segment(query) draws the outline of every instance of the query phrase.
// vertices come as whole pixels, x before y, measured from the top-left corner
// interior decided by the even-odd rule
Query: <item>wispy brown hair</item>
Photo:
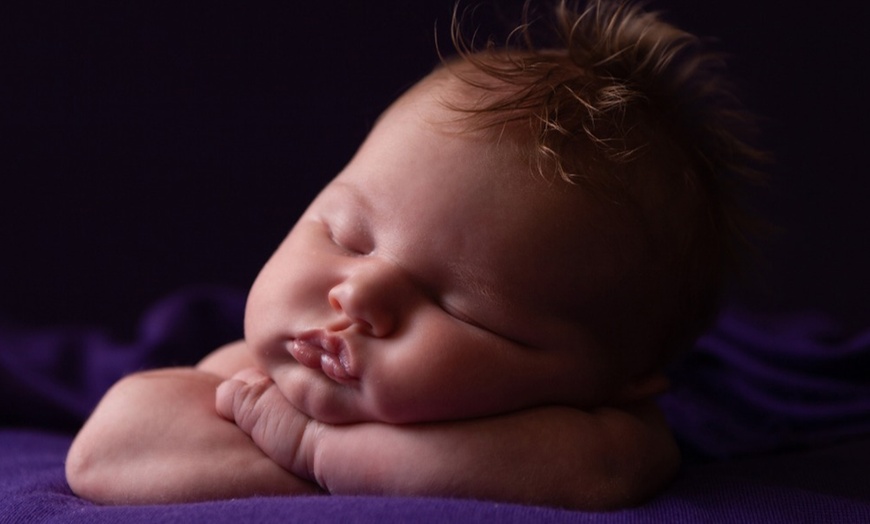
[[[509,128],[527,138],[527,157],[533,170],[544,177],[556,176],[582,187],[633,216],[645,239],[636,271],[642,273],[643,289],[637,289],[632,314],[658,320],[650,341],[658,350],[650,365],[657,365],[690,345],[715,316],[726,275],[736,266],[751,222],[737,204],[737,187],[760,177],[755,169],[766,157],[752,142],[755,121],[740,105],[723,73],[723,56],[707,50],[698,38],[663,21],[659,15],[626,1],[590,0],[582,9],[563,0],[554,5],[551,16],[533,19],[531,1],[525,4],[524,19],[501,46],[490,39],[480,46],[463,32],[464,18],[456,7],[451,34],[458,58],[444,60],[444,68],[483,94],[472,103],[450,103],[474,127],[503,133]],[[633,329],[614,324],[609,331]],[[473,73],[456,64],[471,64]]]

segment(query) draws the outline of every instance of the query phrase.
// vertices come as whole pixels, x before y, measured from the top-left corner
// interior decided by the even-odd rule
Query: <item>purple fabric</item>
[[[0,320],[0,395],[7,400],[0,407],[0,426],[25,426],[74,431],[81,425],[106,390],[122,376],[138,370],[164,366],[191,365],[221,344],[241,338],[245,294],[235,290],[222,288],[192,288],[178,293],[158,303],[142,316],[137,333],[132,341],[119,340],[101,329],[71,328],[54,328],[35,331],[5,326]]]
[[[64,481],[63,460],[73,434],[106,389],[123,374],[148,367],[190,364],[221,344],[240,336],[243,294],[219,289],[187,290],[155,305],[144,317],[134,341],[120,341],[97,329],[52,329],[29,331],[0,325],[0,426],[0,522],[288,522],[543,522],[641,523],[650,522],[870,522],[870,403],[870,328],[849,330],[818,314],[765,316],[727,310],[717,324],[672,371],[673,389],[660,402],[689,458],[676,482],[662,495],[638,508],[608,513],[593,513],[477,501],[421,498],[342,497],[258,498],[207,503],[136,507],[100,507],[74,497]]]
[[[857,328],[845,326],[820,313],[805,313],[764,315],[729,309],[721,315],[716,325],[698,343],[696,349],[674,368],[671,374],[673,388],[659,402],[685,449],[706,457],[722,458],[832,443],[855,436],[870,434],[870,324]]]

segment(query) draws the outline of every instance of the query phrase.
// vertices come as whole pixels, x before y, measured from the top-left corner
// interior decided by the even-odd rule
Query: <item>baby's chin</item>
[[[354,382],[339,382],[328,376],[321,370],[310,368],[294,362],[270,369],[269,374],[287,400],[297,409],[312,419],[328,424],[337,425],[367,422],[388,422],[378,416],[378,411],[366,397],[364,385],[358,381]]]

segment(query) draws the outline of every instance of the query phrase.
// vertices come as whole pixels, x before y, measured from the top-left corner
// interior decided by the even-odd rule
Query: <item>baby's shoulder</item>
[[[197,365],[197,369],[217,375],[223,378],[229,378],[237,372],[244,368],[256,367],[256,364],[244,340],[239,340],[220,347],[209,354],[200,361]]]

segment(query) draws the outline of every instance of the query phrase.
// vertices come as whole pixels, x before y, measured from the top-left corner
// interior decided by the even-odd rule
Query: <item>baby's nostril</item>
[[[356,321],[360,326],[363,329],[369,334],[377,336],[377,333],[375,333],[375,328],[373,324],[367,320],[363,318],[357,318]]]
[[[340,303],[334,296],[330,294],[328,298],[329,305],[336,311],[342,311],[342,308]]]

